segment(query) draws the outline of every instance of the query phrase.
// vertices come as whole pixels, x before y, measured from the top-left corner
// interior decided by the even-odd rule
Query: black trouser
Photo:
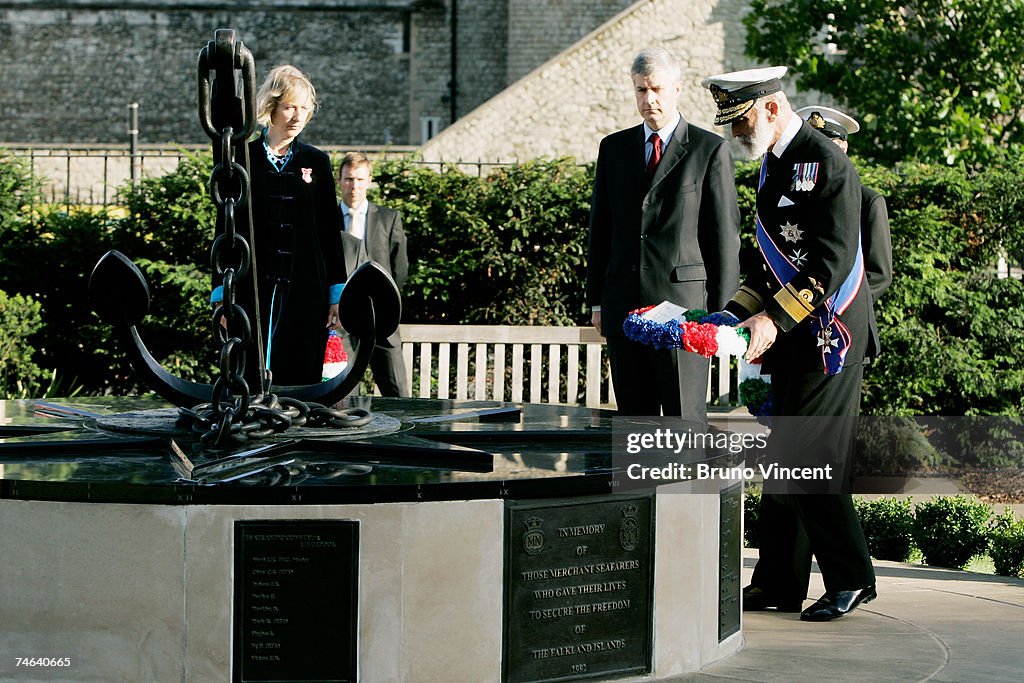
[[[827,591],[854,590],[874,585],[875,577],[863,531],[849,493],[772,493],[769,484],[762,498],[758,529],[760,546],[758,563],[755,567],[752,584],[785,600],[806,598],[812,554],[816,559]],[[831,461],[844,484],[848,484],[849,462],[852,455],[863,371],[862,364],[847,366],[839,375],[827,376],[819,371],[803,373],[774,373],[772,379],[776,415],[784,416],[819,416],[801,433],[799,420],[782,418],[780,430],[773,427],[768,453],[770,460],[786,460],[790,455],[822,454],[823,460]],[[831,430],[822,430],[821,426],[832,426]]]
[[[709,365],[709,359],[696,354],[678,350],[659,350],[619,336],[609,336],[607,340],[616,401],[620,415],[653,416],[659,415],[674,416],[706,424],[706,399]]]
[[[379,345],[374,348],[370,363],[370,368],[375,382],[383,397],[411,397],[411,391],[407,377],[401,346],[389,347]]]

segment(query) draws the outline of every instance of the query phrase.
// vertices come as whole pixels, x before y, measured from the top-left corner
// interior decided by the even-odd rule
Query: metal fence
[[[209,150],[209,145],[141,146],[134,155],[128,145],[93,146],[87,145],[0,145],[0,149],[26,160],[32,172],[42,183],[43,201],[55,205],[94,207],[118,206],[118,192],[139,178],[160,176],[174,170],[186,155]],[[412,158],[412,163],[438,169],[454,165],[466,173],[482,176],[496,169],[519,163],[513,160],[492,162],[476,161],[428,161]],[[333,146],[323,148],[336,160],[349,151],[364,151],[375,159],[412,157],[418,148],[398,146],[369,148]],[[1014,249],[995,266],[999,277],[1024,278],[1024,249]]]
[[[185,156],[209,150],[209,145],[142,146],[134,155],[127,145],[96,146],[74,145],[34,145],[30,146],[0,145],[2,149],[14,156],[25,160],[32,172],[42,183],[43,201],[55,205],[99,207],[117,205],[119,191],[141,178],[160,176],[174,170]],[[375,159],[410,157],[416,152],[417,147],[397,147],[361,148],[336,146],[323,148],[336,160],[349,151],[364,151]],[[457,166],[464,172],[480,176],[488,174],[494,169],[512,165],[515,161],[489,162],[438,162],[413,159],[416,164],[439,169],[446,166]]]

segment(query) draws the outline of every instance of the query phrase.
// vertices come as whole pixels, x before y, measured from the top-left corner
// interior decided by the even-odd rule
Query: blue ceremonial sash
[[[842,371],[852,340],[850,331],[837,316],[843,313],[855,299],[864,279],[864,265],[858,225],[858,245],[854,266],[838,290],[810,314],[812,318],[811,329],[816,336],[825,374],[834,375]],[[775,279],[783,288],[799,273],[799,269],[779,247],[765,229],[760,216],[755,214],[756,239],[761,252]],[[767,175],[767,151],[761,166],[758,188],[759,193]]]

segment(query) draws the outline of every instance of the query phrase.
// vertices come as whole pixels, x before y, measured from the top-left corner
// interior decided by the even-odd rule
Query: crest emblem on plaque
[[[536,555],[543,549],[545,541],[545,537],[542,529],[543,519],[538,517],[531,517],[523,521],[526,528],[521,542],[526,553],[532,555]]]
[[[631,551],[636,549],[638,542],[640,530],[639,520],[637,518],[639,507],[635,504],[624,505],[621,510],[623,518],[620,524],[619,533],[619,541],[622,548],[627,551]]]

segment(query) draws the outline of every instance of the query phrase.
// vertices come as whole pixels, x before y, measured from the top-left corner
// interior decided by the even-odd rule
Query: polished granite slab
[[[612,412],[569,406],[423,399],[359,398],[348,400],[348,407],[363,407],[392,425],[363,435],[344,429],[335,430],[294,428],[270,439],[255,441],[230,451],[202,448],[193,434],[175,425],[173,408],[159,399],[92,397],[49,401],[0,401],[0,498],[181,504],[220,503],[331,503],[568,496],[611,492]],[[124,415],[144,418],[153,423],[140,429]]]

